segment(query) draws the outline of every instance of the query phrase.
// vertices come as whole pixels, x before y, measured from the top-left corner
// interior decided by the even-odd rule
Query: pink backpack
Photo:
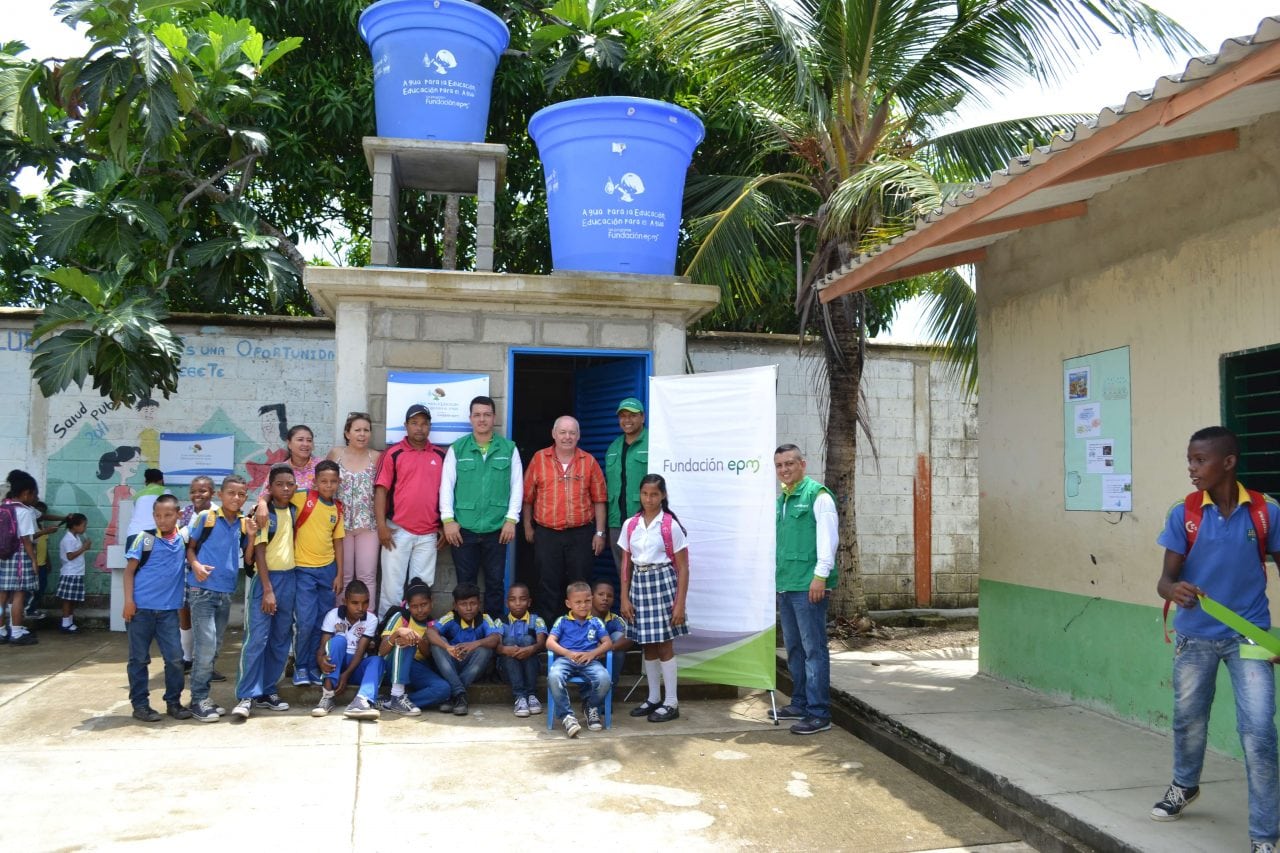
[[[673,519],[669,513],[663,511],[661,522],[661,533],[668,558],[674,567],[675,561],[675,551],[673,543],[672,525]],[[639,512],[628,521],[626,531],[627,542],[629,543],[639,522],[643,516],[643,512]]]

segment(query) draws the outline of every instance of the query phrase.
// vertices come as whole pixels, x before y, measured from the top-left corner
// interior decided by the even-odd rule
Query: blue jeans
[[[187,594],[193,632],[193,661],[190,686],[191,702],[195,704],[209,697],[210,685],[214,662],[221,649],[231,607],[231,593],[221,593],[197,587],[188,587]]]
[[[321,626],[325,616],[332,606],[333,595],[332,587],[336,574],[336,562],[323,567],[299,567],[294,571],[296,588],[293,611],[295,634],[294,652],[295,660],[295,672],[299,669],[310,672],[319,672],[316,660],[322,633]]]
[[[811,717],[826,721],[831,717],[829,691],[830,665],[826,634],[827,596],[818,604],[810,603],[807,591],[779,592],[777,597],[789,672],[793,682],[791,704],[798,710]]]
[[[376,700],[383,673],[383,660],[375,654],[365,656],[355,667],[349,678],[348,685],[359,684],[358,695],[375,704]],[[330,689],[336,686],[337,681],[348,666],[353,654],[348,652],[346,636],[336,635],[330,639],[327,648],[329,660],[336,668],[332,673],[324,674],[325,688]]]
[[[164,661],[165,701],[166,706],[180,703],[184,680],[178,610],[138,609],[127,625],[129,652],[127,667],[130,701],[135,710],[149,706],[148,669],[151,643],[155,639]]]
[[[484,612],[496,620],[504,616],[505,561],[507,546],[499,543],[500,531],[477,533],[463,528],[461,532],[463,545],[451,549],[458,583],[477,584],[479,575],[483,570]]]
[[[498,669],[512,688],[513,699],[521,699],[535,694],[538,674],[538,655],[531,655],[528,659],[520,660],[504,655],[498,655]],[[512,645],[522,648],[534,646],[536,642],[536,633],[523,632],[511,638],[509,643],[504,637],[504,645]]]
[[[1192,787],[1199,785],[1205,751],[1210,711],[1214,697],[1219,663],[1225,661],[1233,689],[1238,731],[1245,756],[1249,806],[1249,833],[1251,840],[1275,843],[1280,835],[1280,784],[1278,778],[1277,733],[1275,723],[1275,681],[1272,664],[1262,660],[1242,659],[1239,655],[1239,639],[1201,639],[1177,635],[1173,668],[1174,710],[1174,749],[1173,782],[1179,786]]]
[[[443,679],[450,685],[452,698],[465,695],[467,687],[486,671],[494,655],[493,649],[485,647],[476,648],[461,660],[457,660],[441,647],[431,646],[432,660]]]
[[[584,701],[588,707],[601,709],[612,686],[611,676],[599,659],[584,665],[576,664],[565,657],[557,656],[549,667],[547,683],[557,714],[562,716],[573,712],[567,688],[569,679],[576,677],[584,677],[588,685]]]
[[[392,684],[403,684],[406,688],[406,694],[413,703],[420,707],[432,707],[447,702],[453,693],[450,684],[424,662],[415,659],[416,647],[410,646],[401,648],[392,648],[383,659]]]
[[[237,699],[254,698],[276,692],[276,684],[282,676],[290,646],[295,593],[295,570],[271,572],[271,580],[277,606],[275,615],[265,614],[261,608],[263,594],[260,570],[250,581],[245,617],[246,627],[240,660],[239,675],[236,690]]]

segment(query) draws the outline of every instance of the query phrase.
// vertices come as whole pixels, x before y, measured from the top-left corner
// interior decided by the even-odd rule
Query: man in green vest
[[[620,572],[622,552],[617,544],[623,523],[640,511],[639,495],[640,481],[648,472],[648,435],[644,423],[644,407],[640,400],[630,396],[618,403],[617,414],[622,433],[606,450],[605,471],[607,490],[607,526],[616,569]]]
[[[445,538],[453,548],[453,560],[459,584],[478,584],[477,578],[482,569],[484,580],[484,611],[495,620],[504,616],[505,547],[514,539],[523,493],[523,468],[515,443],[494,432],[496,404],[489,396],[478,396],[471,401],[469,419],[474,432],[454,442],[446,452],[440,490],[439,503]]]
[[[777,719],[797,720],[790,730],[799,735],[814,734],[831,728],[829,689],[830,666],[826,630],[829,591],[836,585],[838,573],[835,560],[838,538],[838,519],[833,496],[826,487],[806,476],[806,462],[802,451],[795,444],[783,444],[774,453],[775,470],[781,485],[776,518],[776,590],[789,671],[794,685],[791,703],[776,712]]]

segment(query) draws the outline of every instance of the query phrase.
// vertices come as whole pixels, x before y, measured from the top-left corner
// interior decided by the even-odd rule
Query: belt
[[[665,562],[653,563],[632,563],[636,572],[645,572],[672,566],[671,561],[663,561]]]

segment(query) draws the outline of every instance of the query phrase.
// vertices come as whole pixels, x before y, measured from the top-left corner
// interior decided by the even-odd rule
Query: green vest
[[[495,433],[491,440],[487,457],[482,455],[473,435],[469,434],[454,442],[452,447],[456,460],[456,480],[454,492],[454,519],[461,527],[475,533],[490,533],[500,530],[506,518],[510,499],[510,485],[511,469],[516,450],[514,442]]]
[[[645,427],[632,445],[628,446],[626,456],[626,480],[628,493],[625,497],[626,513],[621,512],[620,499],[622,484],[622,452],[626,436],[620,436],[611,443],[606,452],[605,471],[607,490],[607,500],[608,528],[621,528],[622,521],[633,516],[640,511],[639,492],[640,482],[648,472],[648,433]]]
[[[813,503],[821,493],[832,494],[825,486],[806,476],[800,481],[791,495],[779,494],[777,501],[776,530],[776,589],[780,592],[806,591],[813,579],[818,557],[817,547],[816,520],[813,511]],[[831,589],[837,584],[838,570],[834,564],[826,586]]]

